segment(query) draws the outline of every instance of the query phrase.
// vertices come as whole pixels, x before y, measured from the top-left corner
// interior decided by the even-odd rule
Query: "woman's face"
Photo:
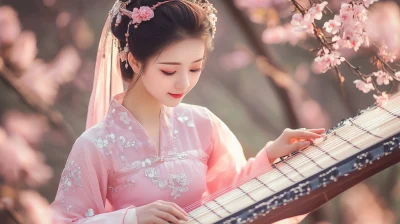
[[[205,41],[201,39],[192,39],[186,39],[171,45],[165,49],[163,51],[160,55],[150,58],[149,63],[145,72],[140,79],[146,89],[156,100],[165,105],[171,107],[175,107],[181,102],[183,98],[198,82],[203,66],[205,54]]]

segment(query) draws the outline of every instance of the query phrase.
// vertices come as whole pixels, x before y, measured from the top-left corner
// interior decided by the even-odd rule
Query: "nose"
[[[189,74],[185,73],[183,75],[179,76],[179,77],[175,84],[175,88],[180,91],[182,92],[187,91],[190,86],[190,83]]]

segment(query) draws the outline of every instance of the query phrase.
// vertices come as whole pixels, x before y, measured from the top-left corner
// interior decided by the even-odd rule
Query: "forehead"
[[[153,61],[154,63],[167,62],[192,63],[195,60],[202,58],[204,55],[206,47],[206,42],[202,39],[189,38],[177,42],[170,45],[165,48]]]

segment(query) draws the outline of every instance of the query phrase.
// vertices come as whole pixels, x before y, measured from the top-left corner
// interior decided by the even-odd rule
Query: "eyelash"
[[[168,76],[173,76],[171,75],[175,74],[175,72],[171,73],[167,73],[169,72],[162,71],[164,74]],[[197,69],[195,70],[191,70],[191,72],[195,73],[201,71],[201,69]]]

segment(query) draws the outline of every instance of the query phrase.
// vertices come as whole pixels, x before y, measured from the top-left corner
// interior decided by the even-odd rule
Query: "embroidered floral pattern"
[[[114,146],[117,141],[117,136],[113,133],[107,135],[103,138],[98,138],[93,140],[99,150],[101,150],[102,153],[106,155],[112,155],[112,154],[111,146]],[[123,148],[136,147],[134,146],[142,147],[143,144],[139,141],[127,141],[125,137],[123,136],[119,136],[118,141],[123,147],[121,151],[123,151]],[[113,143],[112,145],[110,144]]]
[[[75,160],[69,160],[66,165],[63,171],[61,178],[62,188],[64,191],[68,191],[70,187],[77,186],[77,187],[81,187],[81,168],[75,162]]]
[[[128,112],[121,112],[120,115],[120,121],[121,121],[125,124],[129,124],[130,122],[130,118],[128,116]]]
[[[195,125],[193,121],[191,119],[189,122],[189,117],[183,114],[178,114],[177,118],[179,122],[180,121],[182,123],[186,123],[187,126],[192,128],[196,126]]]
[[[151,167],[152,168],[147,168],[145,171],[145,176],[150,178],[155,185],[162,189],[170,188],[172,190],[171,195],[175,201],[180,195],[181,197],[181,194],[188,191],[188,187],[187,187],[189,183],[186,174],[169,174],[167,178],[163,180],[159,177],[160,172],[158,169]]]
[[[178,130],[174,130],[173,133],[173,137],[174,139],[179,138],[179,131]]]
[[[94,216],[94,210],[91,208],[89,209],[88,210],[85,214],[86,217],[90,217]]]
[[[120,136],[119,138],[120,142],[125,148],[132,147],[136,145],[136,142],[134,141],[131,142],[126,140],[127,139],[123,136]]]
[[[65,193],[71,190],[75,191],[74,187],[80,188],[83,187],[81,182],[82,182],[81,170],[80,166],[76,163],[74,159],[69,159],[67,162],[62,174],[60,182],[63,193],[61,201],[61,206],[65,208],[69,213],[72,208],[74,207],[71,205],[66,206],[65,201]]]

